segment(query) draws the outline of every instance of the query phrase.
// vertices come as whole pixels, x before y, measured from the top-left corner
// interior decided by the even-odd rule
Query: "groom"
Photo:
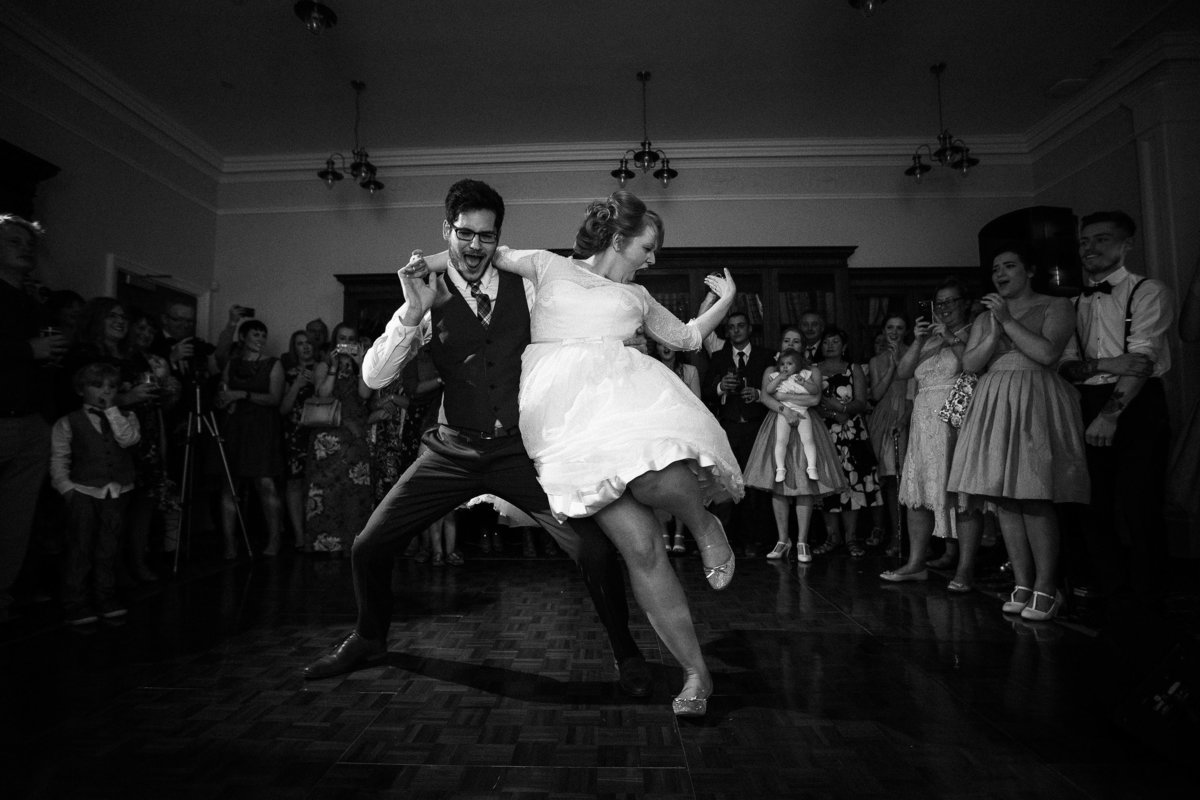
[[[305,678],[324,678],[378,663],[385,656],[393,603],[391,580],[394,557],[420,532],[464,502],[481,494],[493,494],[524,510],[542,525],[577,564],[613,647],[622,691],[637,697],[648,695],[652,675],[629,631],[624,576],[614,547],[591,519],[573,520],[570,528],[555,522],[518,429],[518,397],[522,352],[530,340],[530,310],[534,299],[533,286],[518,276],[497,271],[490,263],[497,247],[504,215],[504,202],[498,193],[485,183],[469,179],[456,182],[447,193],[442,236],[448,244],[451,266],[444,279],[401,278],[405,301],[365,357],[362,376],[367,385],[378,389],[392,382],[423,344],[428,347],[445,388],[439,426],[425,434],[421,454],[376,508],[352,546],[352,566],[358,611],[357,627],[331,653],[304,668]]]

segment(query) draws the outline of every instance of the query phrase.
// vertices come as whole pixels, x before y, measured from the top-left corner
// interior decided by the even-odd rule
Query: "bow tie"
[[[1097,284],[1089,286],[1084,286],[1082,289],[1083,296],[1090,296],[1096,293],[1111,294],[1113,290],[1113,285],[1106,281],[1103,281]]]

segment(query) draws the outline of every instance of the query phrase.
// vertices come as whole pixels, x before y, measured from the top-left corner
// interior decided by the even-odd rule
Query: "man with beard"
[[[493,188],[479,181],[463,180],[451,187],[446,199],[442,235],[449,247],[451,270],[427,283],[401,275],[405,301],[363,360],[363,380],[374,389],[392,383],[423,344],[428,346],[445,390],[438,427],[424,434],[422,452],[378,506],[352,545],[352,566],[358,611],[357,627],[332,652],[304,668],[308,679],[328,677],[378,663],[385,656],[393,603],[391,580],[393,561],[413,537],[465,501],[482,494],[494,494],[533,516],[577,563],[612,645],[622,690],[637,697],[649,694],[651,673],[628,629],[628,608],[623,574],[614,547],[591,519],[572,520],[571,528],[555,523],[518,429],[517,404],[522,352],[530,340],[530,309],[534,301],[533,285],[512,273],[500,273],[492,264],[504,218],[504,201]]]
[[[1172,326],[1174,302],[1165,284],[1130,272],[1125,265],[1137,225],[1122,211],[1092,213],[1081,220],[1079,246],[1085,278],[1083,293],[1075,301],[1080,359],[1064,363],[1059,370],[1080,389],[1092,496],[1083,518],[1087,524],[1078,541],[1086,547],[1092,572],[1102,594],[1112,597],[1112,609],[1130,606],[1126,599],[1153,602],[1164,580],[1166,551],[1162,515],[1169,442],[1168,416],[1162,378],[1172,366],[1167,335]]]

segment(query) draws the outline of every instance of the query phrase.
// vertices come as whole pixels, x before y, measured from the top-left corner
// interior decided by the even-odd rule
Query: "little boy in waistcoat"
[[[124,413],[113,404],[121,376],[115,365],[99,362],[83,366],[73,377],[73,386],[83,400],[83,406],[59,419],[52,428],[50,474],[53,487],[63,495],[67,506],[66,552],[64,564],[62,600],[68,624],[82,625],[127,614],[126,608],[115,598],[115,568],[129,493],[134,487],[134,464],[129,448],[140,441],[140,428],[136,415]]]

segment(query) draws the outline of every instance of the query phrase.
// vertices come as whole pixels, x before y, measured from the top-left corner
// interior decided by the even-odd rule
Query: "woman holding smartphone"
[[[917,389],[913,401],[909,445],[899,483],[899,503],[907,508],[910,548],[908,561],[900,568],[882,573],[879,578],[892,582],[923,581],[928,577],[926,561],[932,536],[946,539],[949,554],[952,541],[958,554],[956,574],[946,587],[952,592],[961,593],[971,590],[982,520],[978,513],[969,513],[960,505],[958,496],[947,491],[947,482],[958,430],[937,416],[962,369],[962,358],[971,327],[968,318],[969,300],[963,283],[950,277],[937,289],[933,303],[921,305],[931,313],[932,323],[924,316],[918,317],[914,329],[915,340],[895,367],[898,377],[915,379]]]
[[[333,554],[349,553],[353,538],[363,526],[372,509],[373,497],[370,470],[370,452],[366,436],[371,390],[361,379],[362,351],[355,328],[343,322],[336,326],[331,337],[332,348],[325,360],[317,363],[313,377],[316,397],[335,397],[341,404],[341,423],[339,427],[314,429],[311,435],[306,470],[309,480],[305,534],[310,550]]]

